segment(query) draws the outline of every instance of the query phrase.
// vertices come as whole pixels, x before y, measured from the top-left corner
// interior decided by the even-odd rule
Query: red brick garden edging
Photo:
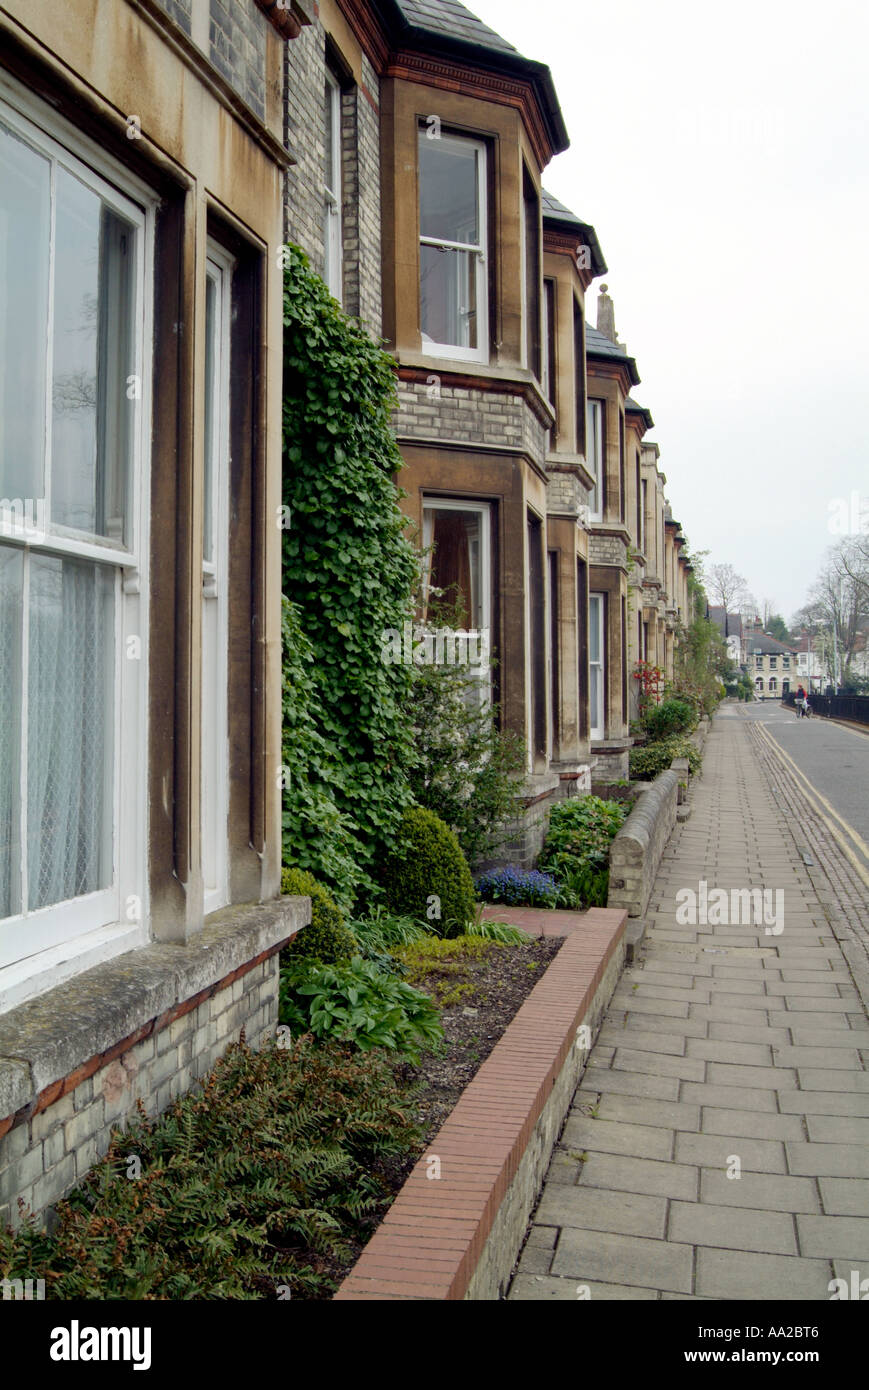
[[[408,1177],[386,1217],[335,1295],[335,1300],[462,1300],[466,1295],[498,1213],[507,1196],[540,1117],[576,1041],[577,1029],[593,1011],[595,998],[611,960],[623,939],[627,918],[623,911],[593,908],[586,913],[558,913],[568,934],[563,946]],[[498,909],[500,920],[512,919],[512,913]],[[533,928],[531,920],[516,924]]]

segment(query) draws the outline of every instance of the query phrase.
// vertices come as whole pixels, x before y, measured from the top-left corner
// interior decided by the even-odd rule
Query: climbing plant
[[[403,464],[389,421],[395,401],[394,362],[371,339],[363,326],[343,313],[298,247],[284,247],[283,540],[283,593],[292,605],[284,621],[293,665],[306,673],[297,694],[292,678],[284,686],[284,754],[289,761],[284,792],[284,860],[310,869],[342,898],[352,897],[367,874],[379,844],[391,838],[411,797],[408,777],[414,758],[412,724],[406,715],[413,670],[383,661],[383,634],[410,619],[419,563],[406,534],[394,477]],[[316,760],[311,778],[294,758],[292,743],[299,732]],[[330,811],[324,824],[319,810]]]

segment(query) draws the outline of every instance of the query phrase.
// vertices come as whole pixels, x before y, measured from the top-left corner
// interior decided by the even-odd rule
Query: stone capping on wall
[[[607,907],[625,909],[631,918],[641,918],[647,909],[656,875],[664,850],[675,825],[680,774],[668,768],[642,790],[633,808],[611,844],[609,856],[610,875]]]
[[[189,943],[152,943],[87,971],[0,1016],[0,1137],[15,1125],[48,1107],[90,1075],[145,1038],[160,1031],[278,951],[299,930],[310,922],[310,898],[286,896],[273,902],[230,907],[209,917],[202,932]]]
[[[429,1144],[371,1240],[335,1295],[336,1300],[430,1300],[497,1299],[509,1278],[554,1145],[588,1052],[578,1046],[577,1029],[585,1022],[594,1034],[620,974],[624,958],[625,913],[593,908],[583,916],[467,1088],[436,1137]],[[439,1159],[440,1177],[429,1177],[433,1157]]]

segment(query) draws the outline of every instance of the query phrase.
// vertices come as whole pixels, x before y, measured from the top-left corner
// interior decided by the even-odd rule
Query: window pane
[[[52,462],[52,521],[78,531],[124,542],[132,405],[126,394],[127,376],[133,372],[131,320],[135,229],[105,206],[99,196],[60,167],[56,178]]]
[[[475,245],[480,245],[478,151],[475,145],[445,138],[431,139],[422,131],[419,140],[420,228],[421,236]]]
[[[21,665],[23,553],[7,547],[0,547],[0,920],[20,911],[20,836]]]
[[[434,608],[439,604],[446,608],[450,617],[455,614],[459,623],[471,630],[480,630],[483,625],[483,586],[481,544],[482,515],[478,512],[431,508],[426,510],[433,523],[433,551],[430,575],[430,603]]]
[[[113,874],[111,846],[113,761],[114,573],[88,563],[32,555],[30,578],[29,697],[27,791],[28,909],[34,910],[110,886]]]
[[[206,563],[214,563],[213,527],[215,419],[217,382],[215,376],[215,315],[217,311],[217,284],[210,274],[206,281],[206,339],[205,344],[206,364],[205,417],[205,480],[203,558]]]
[[[591,596],[589,600],[589,658],[591,662],[599,663],[601,658],[600,639],[600,598]]]
[[[325,83],[324,102],[324,119],[325,141],[324,164],[324,182],[327,189],[334,195],[338,192],[334,186],[335,158],[335,140],[336,136],[334,114],[334,89],[328,78]]]
[[[476,256],[471,253],[446,250],[423,245],[420,249],[421,275],[421,326],[423,338],[435,343],[470,348],[478,347],[478,334]]]
[[[45,438],[46,360],[50,217],[50,163],[0,124],[0,497],[23,501],[45,497],[43,474]]]

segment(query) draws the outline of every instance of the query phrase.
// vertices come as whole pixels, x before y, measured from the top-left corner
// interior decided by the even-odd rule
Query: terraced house
[[[303,922],[301,901],[280,898],[280,588],[282,243],[298,242],[348,314],[358,316],[395,357],[405,514],[428,563],[428,589],[452,596],[469,630],[485,635],[496,664],[480,673],[480,695],[524,741],[528,756],[510,858],[532,863],[554,801],[626,772],[637,659],[672,668],[680,616],[687,616],[683,538],[667,507],[649,411],[632,399],[637,365],[616,338],[610,296],[601,294],[596,329],[586,323],[586,293],[607,268],[593,226],[544,190],[544,171],[569,142],[549,68],[522,55],[454,0],[70,0],[5,0],[0,14],[0,498],[16,525],[0,531],[0,1221],[15,1216],[19,1196],[39,1212],[62,1195],[105,1149],[110,1126],[143,1099],[154,1114],[205,1072],[242,1025],[255,1043],[276,1024],[278,949]]]
[[[62,1195],[105,1149],[111,1123],[134,1110],[138,1098],[157,1111],[204,1073],[243,1024],[253,1042],[273,1031],[277,1016],[277,949],[302,923],[299,900],[280,900],[280,465],[283,193],[289,156],[284,145],[284,50],[307,17],[300,6],[267,15],[259,3],[157,0],[4,0],[0,22],[0,498],[29,524],[0,531],[0,1221],[16,1218],[19,1197],[38,1212]]]

